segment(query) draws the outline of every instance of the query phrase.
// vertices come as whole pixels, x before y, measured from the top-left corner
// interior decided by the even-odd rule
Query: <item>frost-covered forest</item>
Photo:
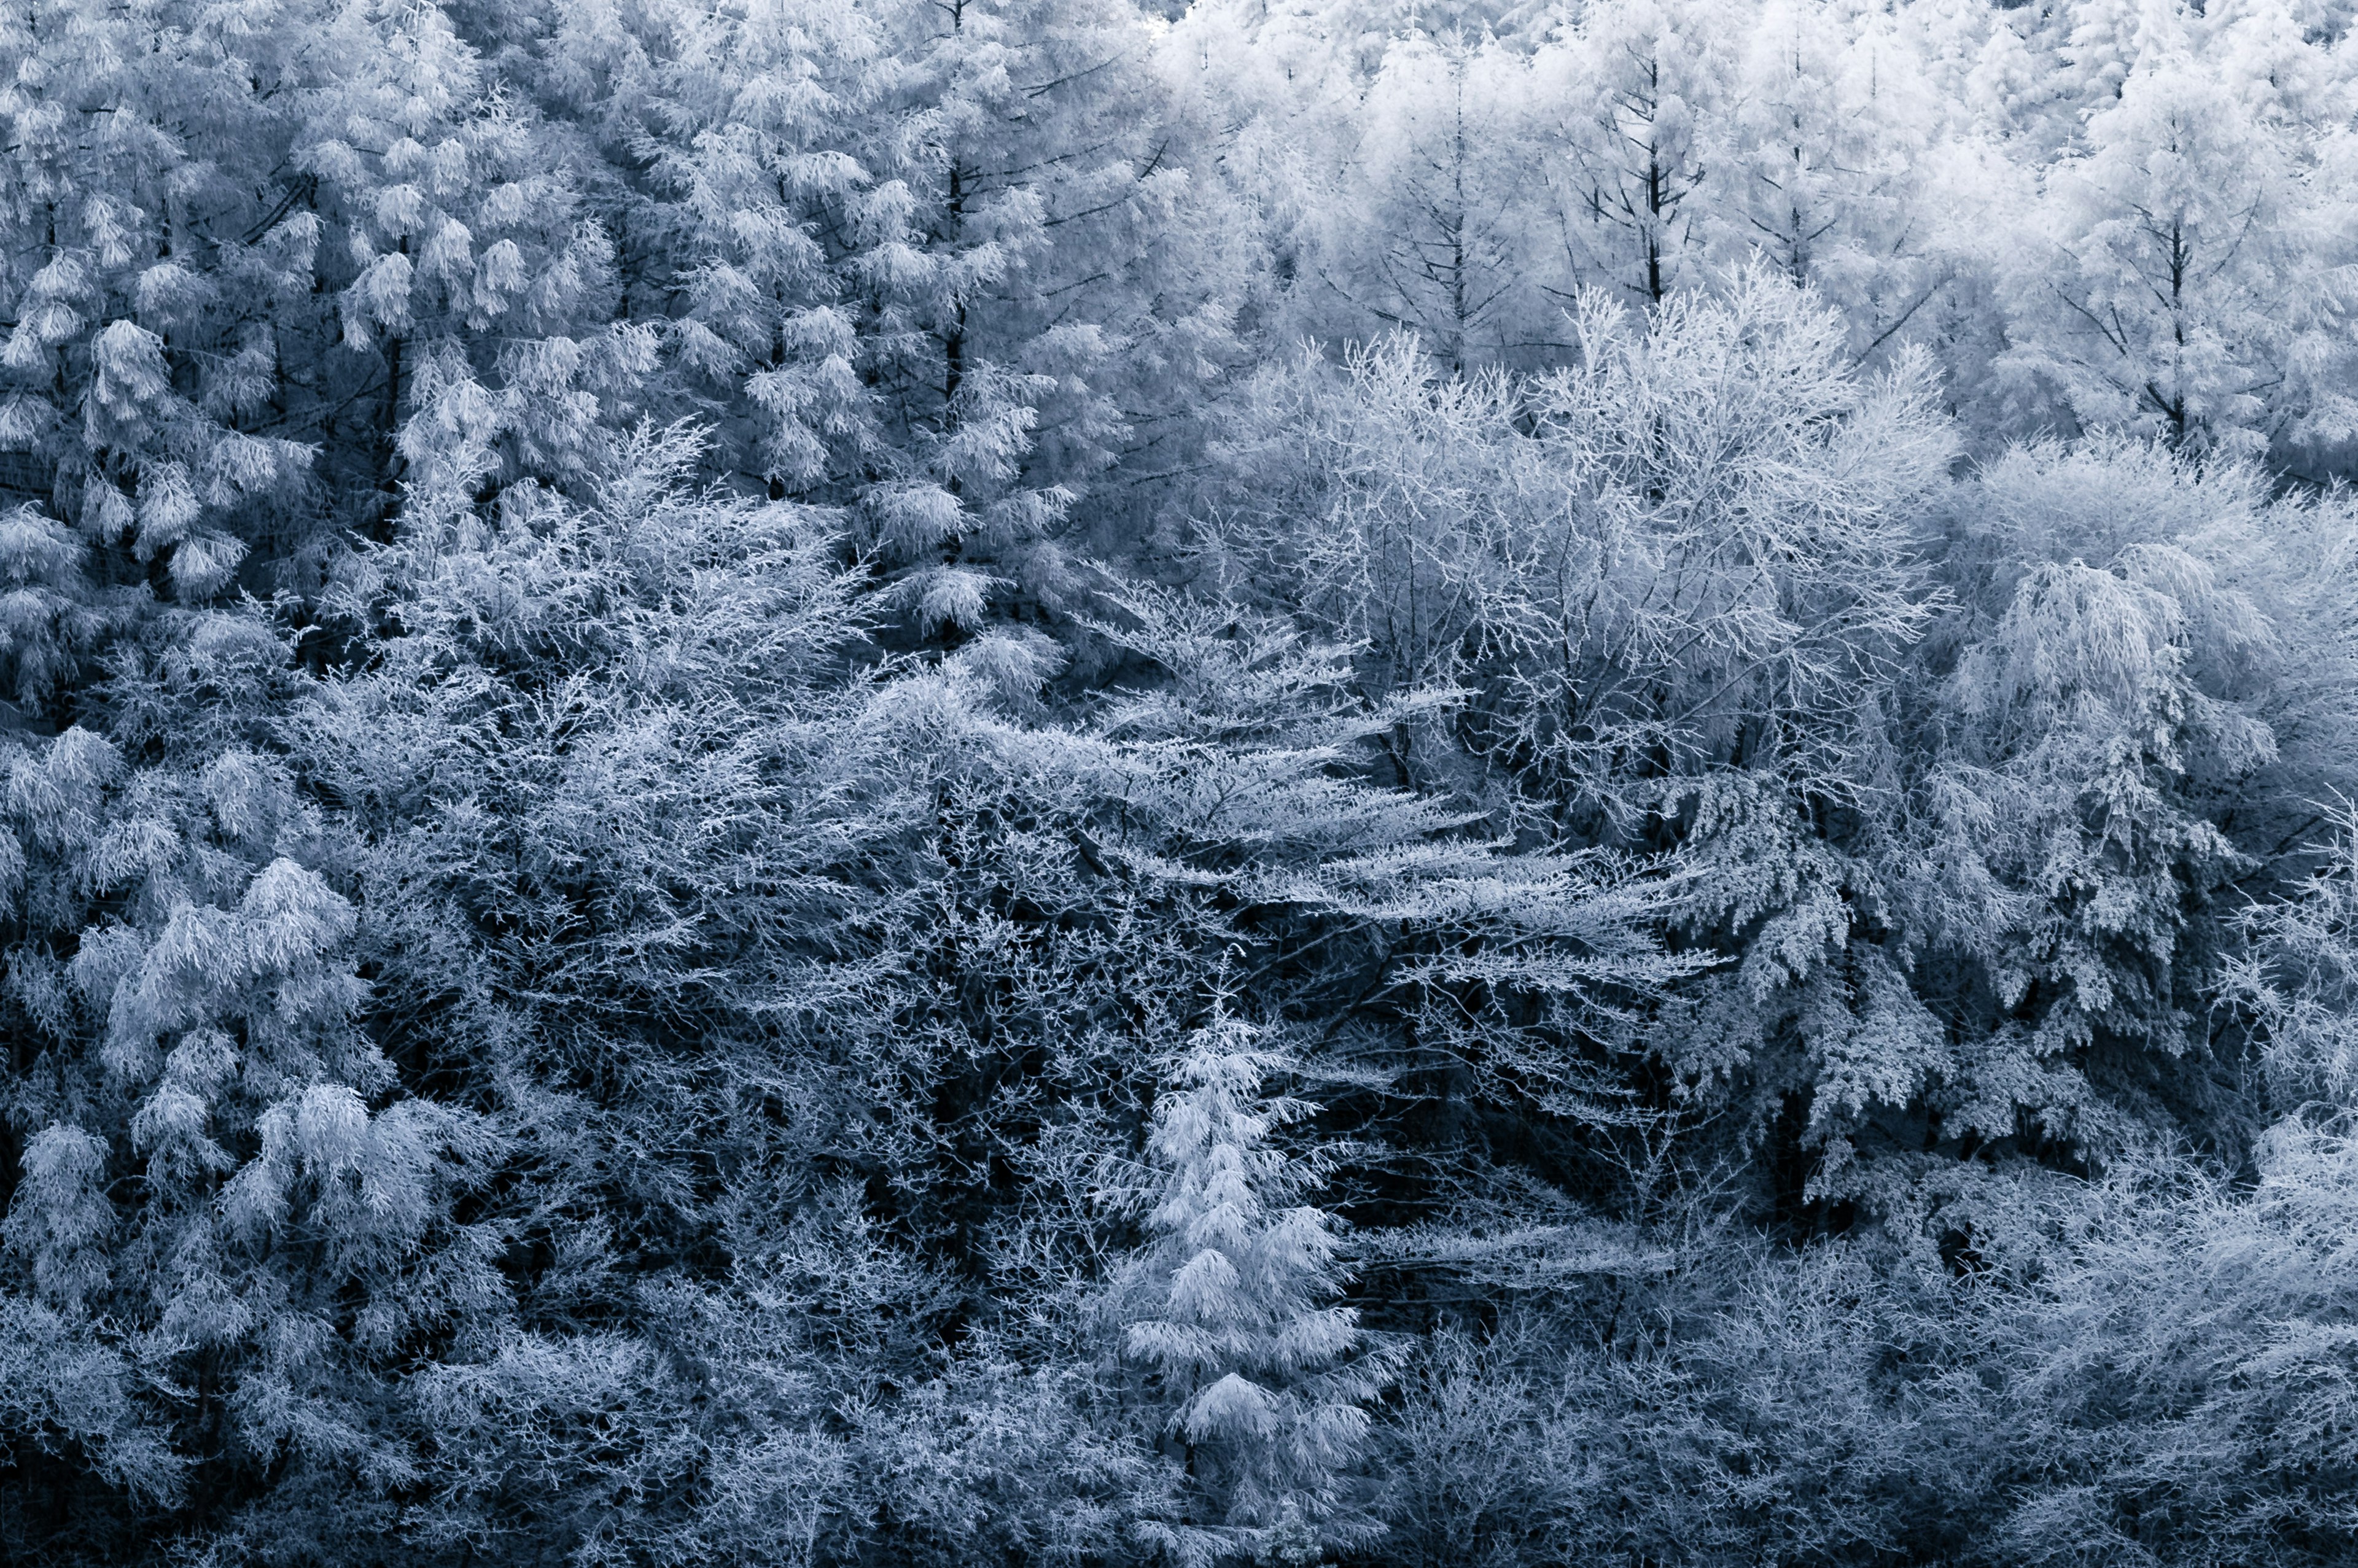
[[[2358,3],[2337,0],[0,0],[0,1560],[62,1568],[1056,1568],[2348,1564],[2358,1550]]]

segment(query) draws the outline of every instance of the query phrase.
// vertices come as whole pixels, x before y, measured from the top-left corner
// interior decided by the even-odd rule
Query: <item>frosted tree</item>
[[[358,449],[367,480],[383,491],[373,524],[382,527],[402,484],[471,493],[513,483],[579,481],[603,467],[608,441],[653,362],[654,336],[644,325],[611,321],[615,287],[611,240],[580,204],[570,142],[486,65],[445,9],[426,0],[353,0],[323,30],[320,77],[309,94],[300,164],[320,182],[344,357],[360,356],[365,390],[323,434]]]
[[[2226,465],[2207,472],[2148,447],[2021,449],[1991,465],[1961,498],[1959,540],[1942,571],[1965,602],[1955,642],[1933,668],[1949,739],[1926,752],[1886,883],[1896,920],[1928,951],[1965,966],[1932,993],[1981,1022],[1931,1104],[1946,1135],[1979,1141],[2049,1138],[2103,1154],[2153,1110],[2148,1095],[2181,1094],[2199,1106],[2207,1090],[2168,1086],[2200,1074],[2201,1001],[2223,942],[2212,901],[2251,870],[2213,812],[2276,761],[2278,745],[2244,674],[2268,657],[2269,631],[2253,601],[2212,560],[2201,524],[2236,506],[2249,474]]]
[[[891,208],[906,191],[878,190],[872,168],[901,125],[884,108],[891,73],[875,7],[826,5],[729,13],[659,6],[611,39],[579,17],[584,34],[576,48],[594,59],[611,54],[618,90],[590,98],[652,161],[645,191],[625,209],[638,245],[627,280],[646,313],[661,317],[682,391],[715,411],[722,465],[781,496],[838,500],[856,495],[867,469],[888,460],[869,371],[873,346],[863,330],[868,313],[899,303],[913,280],[879,267],[874,246],[902,241]]]
[[[1189,180],[1163,132],[1143,20],[1130,7],[1103,0],[960,0],[947,6],[892,3],[878,12],[896,84],[881,111],[896,129],[875,139],[867,209],[879,247],[864,276],[869,356],[897,458],[869,489],[861,508],[881,545],[911,568],[902,589],[922,630],[975,627],[992,596],[1013,588],[1018,600],[1063,604],[1071,591],[1058,540],[1080,486],[1120,459],[1131,427],[1115,388],[1180,390],[1206,376],[1227,324],[1217,275],[1208,295],[1166,270]],[[1133,347],[1145,356],[1128,371],[1122,358]]]
[[[2023,250],[2005,287],[2016,348],[1998,367],[2023,385],[2048,388],[2080,426],[2150,432],[2186,448],[2264,450],[2275,440],[2339,439],[2350,430],[2352,407],[2338,388],[2351,296],[2348,252],[2331,224],[2339,199],[2333,161],[2320,158],[2313,132],[2236,85],[2247,67],[2267,75],[2266,59],[2227,45],[2206,50],[2190,23],[2180,17],[2150,27],[2116,97],[2087,121],[2086,150],[2050,173],[2042,218],[2048,243]]]
[[[1294,603],[1364,648],[1354,675],[1369,698],[1452,687],[1470,694],[1442,723],[1405,722],[1385,740],[1396,777],[1462,791],[1503,828],[1568,851],[1675,851],[1693,883],[1625,895],[1728,965],[1716,978],[1639,966],[1554,981],[1538,953],[1487,975],[1470,956],[1446,968],[1530,1000],[1530,1032],[1469,1026],[1457,1059],[1583,1116],[1583,1068],[1620,1049],[1658,1052],[1678,1075],[1714,1084],[1737,1072],[1836,1103],[1860,1098],[1863,1065],[1889,1049],[1875,1081],[1898,1103],[1910,1100],[1942,1051],[1895,956],[1881,952],[1877,858],[1899,780],[1888,726],[1903,701],[1912,648],[1938,624],[1938,599],[1917,555],[1955,446],[1921,355],[1904,356],[1892,375],[1866,378],[1848,362],[1846,325],[1763,265],[1738,276],[1726,300],[1682,293],[1639,325],[1595,295],[1579,319],[1585,362],[1555,375],[1432,385],[1412,353],[1395,344],[1351,362],[1347,392],[1271,409],[1271,421],[1302,433],[1299,461],[1318,486],[1271,495],[1272,516],[1233,535],[1252,579],[1299,594]],[[1417,1027],[1458,1042],[1445,1009]]]
[[[1844,324],[1781,278],[1755,267],[1725,303],[1682,297],[1640,324],[1591,294],[1578,320],[1585,360],[1576,368],[1524,382],[1431,389],[1393,348],[1357,361],[1350,393],[1303,427],[1329,513],[1317,528],[1269,535],[1308,607],[1368,649],[1364,676],[1377,691],[1468,681],[1494,694],[1474,719],[1543,817],[1569,808],[1568,794],[1605,801],[1644,756],[1676,773],[1731,760],[1831,782],[1865,680],[1924,622],[1904,565],[1919,510],[1938,488],[1952,437],[1931,404],[1921,362],[1886,381],[1866,381],[1844,362]]]
[[[1543,92],[1563,119],[1548,169],[1555,189],[1559,238],[1581,281],[1609,286],[1640,303],[1656,304],[1690,281],[1698,261],[1706,181],[1721,177],[1718,136],[1736,65],[1723,16],[1715,7],[1676,0],[1630,0],[1593,9],[1537,62]]]
[[[1932,306],[1958,265],[1949,254],[1953,232],[1931,197],[1939,105],[1906,38],[1880,18],[1815,4],[1768,7],[1751,27],[1726,136],[1728,160],[1715,191],[1714,248],[1731,264],[1757,247],[1794,281],[1811,286],[1851,324],[1853,352],[1873,353],[1902,337],[1931,338],[1941,312]]]
[[[1303,3],[1271,5],[1253,0],[1211,0],[1187,8],[1161,40],[1162,72],[1191,123],[1205,128],[1196,177],[1228,192],[1245,266],[1241,297],[1263,342],[1305,337],[1338,342],[1364,336],[1380,327],[1357,292],[1369,248],[1382,245],[1382,225],[1362,221],[1361,201],[1385,193],[1365,190],[1367,169],[1358,150],[1368,132],[1383,144],[1387,130],[1366,123],[1368,94],[1390,49],[1420,47],[1398,38],[1383,8]]]
[[[1185,466],[1198,405],[1237,350],[1230,321],[1243,273],[1219,183],[1196,181],[1191,168],[1206,134],[1178,113],[1155,70],[1143,23],[1120,5],[878,4],[728,14],[661,9],[579,28],[579,49],[630,85],[611,99],[625,137],[654,160],[626,210],[643,257],[639,292],[663,313],[683,389],[714,411],[726,464],[776,496],[848,504],[896,576],[919,631],[974,626],[993,594],[1064,594],[1056,544],[1081,482],[1135,455],[1146,483]]]
[[[1251,1027],[1222,1012],[1196,1033],[1168,1070],[1148,1144],[1162,1186],[1146,1223],[1153,1237],[1130,1268],[1120,1292],[1124,1355],[1147,1373],[1146,1390],[1163,1414],[1164,1445],[1185,1468],[1186,1513],[1141,1526],[1141,1538],[1181,1563],[1210,1563],[1243,1556],[1314,1562],[1325,1546],[1364,1540],[1373,1532],[1349,1494],[1347,1473],[1369,1426],[1364,1405],[1389,1382],[1395,1357],[1358,1329],[1354,1310],[1332,1303],[1343,1276],[1330,1219],[1316,1208],[1293,1202],[1310,1184],[1311,1172],[1270,1141],[1272,1132],[1310,1108],[1262,1094],[1262,1080],[1283,1065]]]
[[[14,11],[0,22],[0,114],[11,130],[0,169],[0,496],[36,496],[112,556],[95,566],[115,580],[149,578],[168,595],[199,601],[224,589],[256,536],[298,527],[308,455],[299,444],[306,396],[285,380],[286,338],[305,339],[316,224],[303,209],[304,187],[283,165],[301,65],[288,41],[310,22],[303,6],[271,7],[265,16],[228,5],[189,4],[122,10],[71,5]]]
[[[121,660],[114,740],[78,726],[9,758],[6,840],[24,895],[12,901],[10,1019],[21,1040],[6,1083],[11,1120],[25,1130],[5,1228],[10,1312],[30,1302],[48,1314],[23,1374],[35,1391],[80,1365],[93,1441],[151,1505],[237,1510],[268,1492],[258,1475],[274,1465],[339,1476],[366,1500],[413,1474],[415,1454],[384,1409],[384,1380],[424,1337],[460,1332],[508,1302],[493,1266],[498,1229],[462,1224],[452,1212],[500,1141],[482,1116],[406,1093],[354,1017],[366,989],[353,970],[354,909],[311,866],[317,831],[273,755],[253,723],[286,658],[283,645],[243,617],[193,617]]]
[[[2053,21],[2055,86],[2061,114],[2083,125],[2122,98],[2125,79],[2149,47],[2167,47],[2167,38],[2183,25],[2183,10],[2171,0],[2085,0],[2081,4],[2057,8]]]
[[[1951,41],[1931,56],[1955,90],[1952,107],[1977,133],[1999,144],[2026,168],[2043,166],[2073,144],[2081,130],[2080,110],[2061,59],[2071,20],[2072,7],[2058,4],[2019,7],[1963,20],[1944,5],[1937,18],[1926,16],[1923,6],[1910,7],[1910,21],[1936,24]]]
[[[2245,942],[2225,968],[2223,991],[2248,1011],[2263,1033],[2263,1058],[2281,1107],[2295,1111],[2310,1103],[2347,1108],[2358,1093],[2358,878],[2353,878],[2353,835],[2358,824],[2347,801],[2336,801],[2327,816],[2320,864],[2281,900],[2252,904],[2241,914]]]
[[[1415,35],[1394,42],[1357,104],[1345,183],[1326,205],[1318,280],[1343,297],[1359,338],[1390,329],[1413,331],[1451,374],[1506,358],[1520,361],[1559,334],[1545,283],[1564,283],[1559,249],[1546,243],[1544,185],[1534,168],[1530,66],[1497,43],[1454,35],[1435,39]]]

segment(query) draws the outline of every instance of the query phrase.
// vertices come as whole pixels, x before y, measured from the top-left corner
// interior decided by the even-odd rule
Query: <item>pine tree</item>
[[[1722,177],[1717,139],[1724,132],[1725,100],[1737,74],[1725,19],[1714,7],[1675,0],[1629,0],[1593,9],[1539,64],[1546,92],[1564,119],[1550,173],[1555,181],[1558,232],[1581,282],[1616,289],[1635,304],[1651,306],[1697,281],[1707,183]]]
[[[913,287],[876,247],[902,243],[892,204],[906,192],[876,186],[902,124],[888,112],[893,66],[873,6],[807,5],[735,12],[653,7],[617,42],[589,36],[578,48],[617,54],[616,83],[592,103],[618,123],[609,134],[650,161],[643,185],[623,206],[637,247],[627,262],[636,313],[661,320],[680,395],[711,410],[719,466],[783,497],[838,502],[856,498],[871,470],[888,462],[866,317]]]
[[[1083,486],[1120,460],[1132,428],[1117,390],[1142,403],[1148,385],[1183,389],[1208,374],[1226,332],[1224,290],[1173,276],[1159,251],[1191,248],[1176,221],[1187,179],[1163,119],[1143,23],[1132,8],[1101,0],[958,0],[950,5],[892,3],[879,9],[880,26],[899,75],[882,111],[895,130],[876,141],[874,218],[882,248],[867,281],[869,355],[896,457],[868,491],[862,509],[891,556],[914,567],[902,589],[923,630],[973,627],[996,596],[1061,607],[1073,592],[1058,542]]]
[[[2151,433],[2185,449],[2266,451],[2273,442],[2345,438],[2353,407],[2339,389],[2351,300],[2348,251],[2331,225],[2342,200],[2332,161],[2320,159],[2312,131],[2243,85],[2277,73],[2244,31],[2213,47],[2195,21],[2165,11],[2148,19],[2117,94],[2087,120],[2085,150],[2048,174],[2045,244],[2023,249],[2006,283],[2015,349],[1998,366],[2030,396],[2049,388],[2082,427]]]
[[[612,435],[633,411],[640,383],[653,367],[654,336],[644,324],[615,320],[612,239],[582,206],[574,146],[479,56],[445,8],[430,0],[351,0],[326,27],[297,158],[318,182],[330,242],[323,253],[338,310],[343,366],[358,365],[361,386],[322,432],[349,465],[338,478],[376,487],[375,514],[358,519],[383,534],[403,487],[471,494],[516,484],[580,483],[604,470]]]
[[[312,24],[306,7],[165,4],[127,8],[72,5],[17,8],[0,20],[0,114],[11,128],[0,178],[0,313],[9,329],[0,354],[0,497],[37,496],[101,554],[87,563],[100,583],[146,580],[171,598],[200,602],[229,586],[252,546],[305,537],[306,395],[287,383],[286,355],[307,337],[315,223],[304,209],[305,187],[284,165],[303,66],[289,40]]]
[[[1932,336],[1940,313],[1933,304],[1956,264],[1945,254],[1952,236],[1930,198],[1938,105],[1907,42],[1877,16],[1807,3],[1765,9],[1751,30],[1725,136],[1727,163],[1714,202],[1714,250],[1727,263],[1736,263],[1756,247],[1793,281],[1811,287],[1850,324],[1852,351],[1862,355]]]
[[[1345,183],[1332,197],[1321,269],[1325,284],[1356,308],[1349,335],[1364,341],[1387,329],[1415,332],[1451,375],[1506,359],[1528,362],[1541,345],[1556,339],[1546,282],[1564,282],[1554,246],[1543,246],[1543,184],[1533,168],[1530,67],[1496,43],[1455,34],[1436,39],[1415,35],[1394,42],[1357,108],[1357,135]]]
[[[1308,1106],[1262,1094],[1263,1079],[1285,1065],[1256,1029],[1218,1011],[1171,1065],[1155,1109],[1148,1152],[1163,1176],[1147,1225],[1152,1238],[1130,1268],[1120,1292],[1124,1355],[1147,1373],[1146,1391],[1162,1415],[1164,1447],[1184,1466],[1186,1511],[1141,1527],[1141,1539],[1181,1563],[1211,1563],[1240,1556],[1314,1562],[1326,1545],[1360,1541],[1374,1533],[1350,1494],[1347,1475],[1369,1426],[1364,1405],[1390,1381],[1396,1356],[1358,1329],[1355,1311],[1330,1303],[1344,1279],[1329,1217],[1314,1207],[1292,1202],[1311,1184],[1311,1170],[1270,1142],[1275,1130],[1309,1113]]]

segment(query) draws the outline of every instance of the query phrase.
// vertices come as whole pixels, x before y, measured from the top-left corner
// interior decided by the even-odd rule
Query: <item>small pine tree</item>
[[[1269,1142],[1272,1130],[1314,1108],[1299,1101],[1264,1097],[1261,1083],[1284,1059],[1261,1046],[1261,1033],[1221,1009],[1176,1058],[1154,1116],[1148,1152],[1163,1175],[1148,1223],[1152,1237],[1125,1280],[1125,1358],[1145,1372],[1150,1397],[1166,1412],[1160,1441],[1184,1469],[1175,1516],[1142,1524],[1141,1538],[1184,1564],[1235,1559],[1314,1562],[1326,1546],[1367,1539],[1379,1529],[1354,1506],[1345,1480],[1369,1422],[1362,1404],[1390,1382],[1396,1357],[1357,1326],[1356,1310],[1331,1303],[1344,1275],[1328,1215],[1293,1201],[1315,1181],[1314,1173]]]

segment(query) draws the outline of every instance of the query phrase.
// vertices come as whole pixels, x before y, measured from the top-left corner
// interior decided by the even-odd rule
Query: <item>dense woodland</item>
[[[2340,1564],[2358,1552],[2358,7],[2344,0],[0,0],[0,1559],[32,1565],[910,1568]]]

